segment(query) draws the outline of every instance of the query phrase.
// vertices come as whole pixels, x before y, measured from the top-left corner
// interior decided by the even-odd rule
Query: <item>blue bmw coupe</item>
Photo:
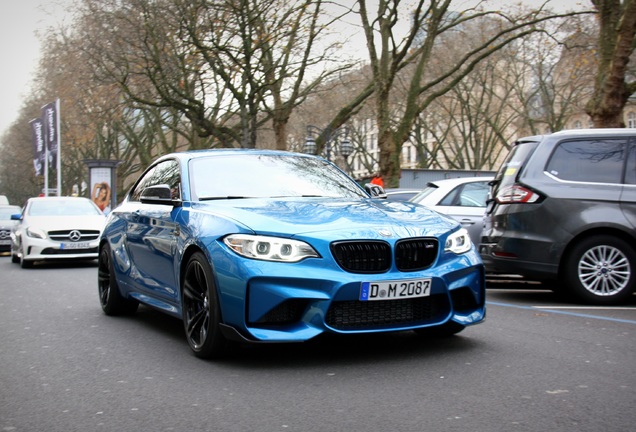
[[[485,284],[483,264],[468,235],[456,221],[415,204],[374,197],[333,164],[321,158],[297,153],[262,150],[219,149],[169,154],[158,159],[140,177],[120,205],[110,213],[99,244],[98,288],[101,307],[107,315],[133,314],[141,303],[183,320],[187,340],[196,357],[211,358],[222,356],[233,342],[304,342],[326,332],[352,334],[411,330],[424,335],[452,335],[485,319]]]

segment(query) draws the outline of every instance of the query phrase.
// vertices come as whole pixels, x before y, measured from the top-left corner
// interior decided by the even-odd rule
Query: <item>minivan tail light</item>
[[[540,197],[540,195],[528,189],[518,185],[514,185],[503,188],[499,191],[495,199],[498,203],[502,204],[525,203],[533,203],[537,201]]]

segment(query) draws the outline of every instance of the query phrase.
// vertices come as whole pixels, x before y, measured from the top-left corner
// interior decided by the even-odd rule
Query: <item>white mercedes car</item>
[[[11,230],[11,252],[12,262],[21,264],[22,268],[29,268],[37,261],[49,261],[79,259],[97,259],[99,239],[107,218],[90,199],[78,197],[40,197],[28,199],[21,214],[12,215],[12,219],[19,221]]]

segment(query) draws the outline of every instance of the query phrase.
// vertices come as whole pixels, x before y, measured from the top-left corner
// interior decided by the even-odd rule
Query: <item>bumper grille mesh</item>
[[[430,322],[445,317],[450,309],[447,297],[439,294],[434,296],[412,299],[377,301],[348,301],[334,302],[327,312],[326,323],[336,329],[345,330],[381,328],[388,325],[406,325]]]
[[[96,246],[95,248],[83,249],[64,249],[46,248],[42,250],[41,255],[65,255],[88,254],[98,254],[98,249]]]

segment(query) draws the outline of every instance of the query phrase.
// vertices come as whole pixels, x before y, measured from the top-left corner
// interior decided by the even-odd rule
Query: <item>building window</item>
[[[627,127],[630,128],[636,128],[636,113],[633,112],[629,112],[627,116]]]

